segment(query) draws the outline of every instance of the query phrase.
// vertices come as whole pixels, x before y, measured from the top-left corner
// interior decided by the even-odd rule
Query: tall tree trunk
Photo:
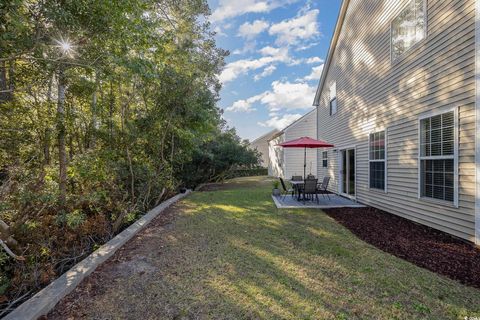
[[[44,157],[44,165],[50,165],[51,161],[50,153],[51,137],[51,127],[47,126],[44,131],[44,143],[43,147]],[[52,71],[49,81],[47,95],[47,99],[48,107],[49,109],[52,102],[52,95],[53,81],[55,74],[56,73]]]
[[[91,112],[91,120],[88,147],[91,148],[95,148],[96,142],[97,119],[97,103],[98,97],[97,99],[99,83],[98,74],[99,73],[95,72],[95,87],[94,91],[92,95]]]
[[[66,143],[65,107],[66,79],[65,75],[64,66],[60,65],[58,72],[58,89],[57,112],[57,121],[58,143],[59,167],[59,203],[61,207],[65,207],[66,202],[67,174],[67,166]]]
[[[109,138],[111,146],[113,146],[113,116],[115,99],[113,91],[113,82],[114,81],[110,80],[110,94],[109,113],[109,121],[108,119],[109,127]]]
[[[12,99],[13,99],[14,95],[15,85],[15,60],[11,60],[10,62],[9,69],[9,85],[10,93],[9,98]]]
[[[0,102],[7,101],[9,96],[9,89],[7,79],[7,69],[6,62],[7,61],[4,60],[0,61]]]

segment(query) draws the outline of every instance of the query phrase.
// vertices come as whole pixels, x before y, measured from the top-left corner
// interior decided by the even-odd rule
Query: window
[[[386,138],[386,134],[384,130],[380,132],[372,133],[369,137],[369,186],[373,189],[386,190],[386,144],[385,142]]]
[[[391,27],[391,37],[392,59],[393,61],[400,57],[412,47],[426,36],[426,9],[425,0],[410,0],[409,3],[392,22]]]
[[[455,111],[445,113],[420,120],[420,187],[421,197],[442,200],[454,203],[456,199],[455,172],[456,172],[456,136],[455,132],[456,128]]]
[[[326,151],[322,152],[322,166],[323,168],[327,168],[328,166],[328,153],[329,152]]]
[[[330,108],[330,115],[333,115],[337,113],[337,101],[336,86],[336,82],[332,82],[334,83],[330,86],[330,104],[329,102]]]

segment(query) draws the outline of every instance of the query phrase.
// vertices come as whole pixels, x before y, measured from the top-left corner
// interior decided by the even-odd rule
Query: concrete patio
[[[341,208],[361,208],[365,206],[347,198],[334,194],[329,194],[329,198],[323,195],[319,195],[319,203],[315,200],[311,201],[298,201],[295,196],[288,195],[284,198],[283,196],[272,196],[275,204],[279,209],[297,209],[314,208],[318,209]]]

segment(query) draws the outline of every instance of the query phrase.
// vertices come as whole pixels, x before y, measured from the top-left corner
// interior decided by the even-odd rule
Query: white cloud
[[[275,128],[279,130],[281,130],[300,118],[301,118],[302,115],[298,114],[286,114],[281,117],[277,116],[275,116],[268,120],[264,122],[258,122],[259,125],[265,127]]]
[[[264,93],[261,99],[261,103],[267,105],[271,111],[275,111],[285,109],[311,109],[313,98],[316,92],[316,88],[305,83],[295,83],[275,81],[272,84],[272,90]]]
[[[313,81],[311,80],[319,81],[320,79],[324,68],[324,64],[322,64],[318,66],[312,68],[312,70],[310,74],[301,79],[297,79],[297,81]]]
[[[254,80],[257,81],[258,81],[263,78],[271,75],[277,68],[275,65],[270,65],[265,68],[261,74],[259,74],[255,75]]]
[[[284,5],[292,3],[299,1],[300,0],[219,0],[219,4],[217,9],[213,12],[210,18],[213,22],[226,20],[224,19],[240,16],[247,13],[265,13]]]
[[[277,36],[276,43],[278,45],[288,45],[286,44],[295,45],[306,40],[310,40],[320,35],[319,26],[317,19],[319,13],[318,9],[302,12],[301,15],[294,18],[285,20],[279,23],[272,25],[269,30],[269,35]]]
[[[243,59],[232,62],[226,65],[225,69],[222,72],[219,77],[219,79],[222,83],[226,83],[234,80],[241,75],[246,74],[251,71],[263,68],[274,63],[282,62],[287,63],[291,61],[291,59],[288,52],[288,48],[276,48],[269,47],[259,50],[264,56],[258,59]]]
[[[267,21],[263,20],[256,20],[252,23],[246,22],[239,27],[238,35],[244,38],[248,39],[252,39],[254,38],[264,31],[267,30],[270,25]]]
[[[312,57],[307,59],[306,58],[306,63],[309,64],[322,63],[325,61],[319,57]]]
[[[263,95],[258,95],[249,98],[245,100],[239,100],[233,103],[233,105],[227,108],[226,111],[233,112],[243,112],[247,113],[257,110],[251,106],[255,103],[261,100],[262,96]]]
[[[295,51],[300,52],[300,51],[304,51],[316,46],[319,45],[320,42],[308,42],[296,48],[295,47]]]
[[[215,32],[217,36],[227,36],[227,34],[218,26],[216,26],[213,31]]]
[[[241,55],[253,52],[255,52],[256,46],[256,42],[254,41],[247,41],[242,49],[238,49],[233,51],[232,54],[235,55]]]
[[[258,95],[249,98],[245,100],[238,100],[230,107],[226,109],[227,111],[238,112],[249,112],[253,110],[253,103],[260,103],[267,106],[270,112],[271,116],[276,116],[279,110],[301,110],[311,109],[313,98],[315,96],[316,88],[305,83],[292,83],[288,82],[274,81],[272,84],[272,90],[266,91]]]

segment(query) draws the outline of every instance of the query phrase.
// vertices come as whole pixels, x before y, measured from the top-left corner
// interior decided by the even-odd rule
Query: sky
[[[342,0],[208,0],[212,13],[210,20],[216,33],[217,46],[230,51],[230,55],[226,60],[226,65],[219,78],[223,85],[219,107],[224,110],[224,117],[230,127],[235,127],[240,137],[251,141],[276,128],[280,130],[313,109],[312,103],[328,51]]]

